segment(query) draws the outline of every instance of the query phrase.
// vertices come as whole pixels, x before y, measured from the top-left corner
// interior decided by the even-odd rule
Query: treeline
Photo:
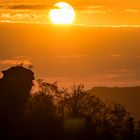
[[[84,86],[81,84],[77,86],[74,85],[71,89],[66,89],[58,87],[56,82],[51,84],[46,82],[42,80],[38,80],[38,91],[31,94],[26,106],[25,111],[25,127],[24,132],[25,130],[27,138],[36,139],[64,139],[73,140],[84,139],[91,140],[89,139],[100,140],[140,140],[140,122],[136,122],[135,118],[129,113],[123,105],[115,103],[107,103],[103,102],[100,98],[88,93],[84,90]]]

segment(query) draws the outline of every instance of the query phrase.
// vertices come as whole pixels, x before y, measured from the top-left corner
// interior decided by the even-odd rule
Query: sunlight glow
[[[52,23],[57,24],[70,24],[74,21],[75,17],[75,12],[72,6],[71,6],[67,3],[63,2],[59,2],[57,3],[53,6],[57,7],[57,8],[50,10],[50,18],[52,22]]]

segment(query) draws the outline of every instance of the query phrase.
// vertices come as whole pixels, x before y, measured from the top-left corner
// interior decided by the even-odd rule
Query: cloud
[[[126,9],[120,12],[125,13],[123,12],[127,13],[139,13],[140,11],[137,9]]]
[[[2,15],[1,13],[1,18],[8,19],[29,19],[34,18],[37,16],[33,13],[21,13],[13,14],[13,15],[9,13],[3,13]]]
[[[49,8],[50,6],[46,4],[40,3],[19,3],[21,4],[13,3],[9,3],[5,4],[2,4],[0,5],[0,9],[4,9],[19,10],[44,10]]]
[[[31,66],[32,64],[30,60],[26,57],[20,56],[17,57],[12,59],[8,59],[0,60],[0,65],[17,65],[22,64],[26,66]]]
[[[2,13],[0,17],[0,22],[16,23],[43,23],[47,22],[47,16],[45,15],[40,15],[42,14],[38,15],[37,14],[30,12],[31,13],[26,12],[22,13],[13,13],[15,14],[8,12],[10,13]]]
[[[106,14],[110,11],[106,6],[102,5],[90,5],[92,6],[81,7],[77,10],[80,10],[81,13],[90,14]]]
[[[10,66],[22,65],[29,68],[33,68],[32,64],[28,57],[24,56],[18,56],[12,59],[6,59],[0,60],[0,65],[5,66],[3,67],[7,66],[5,67]],[[3,76],[2,72],[0,70],[0,78],[4,77]]]
[[[6,7],[9,9],[18,10],[26,10],[24,9],[29,10],[43,10],[48,8],[48,6],[43,4],[27,4],[29,5],[23,4],[19,4],[21,5],[14,5]]]
[[[44,3],[19,3],[21,4],[15,3],[8,3],[6,4],[2,4],[0,5],[0,9],[11,10],[47,10],[51,9],[53,5],[48,4]],[[104,5],[93,5],[87,6],[83,5],[81,6],[75,5],[75,9],[76,9],[82,13],[91,14],[106,14],[108,10],[106,8]]]
[[[62,77],[60,76],[56,77],[49,77],[49,74],[46,79],[46,80],[50,82],[53,82],[57,80],[58,83],[60,87],[66,87],[64,88],[71,87],[75,84],[77,85],[81,83],[84,84],[85,88],[88,89],[92,88],[94,86],[103,86],[116,87],[120,86],[121,87],[130,86],[134,86],[139,85],[140,80],[134,78],[134,73],[135,75],[136,71],[132,71],[128,69],[119,69],[115,71],[111,70],[109,70],[105,72],[92,74],[88,76],[84,77],[80,76],[79,77],[77,76],[72,77],[70,76]]]
[[[95,25],[91,24],[74,24],[75,26],[79,26],[88,27],[86,28],[91,27],[96,28],[94,27],[101,28],[140,28],[140,25],[124,24],[116,25],[111,24],[113,25],[109,24],[103,24],[105,25],[101,24],[103,25],[98,24],[100,25],[96,25],[94,24]]]
[[[78,54],[74,55],[63,55],[57,56],[60,58],[77,58],[86,57],[86,55],[84,54]]]
[[[111,54],[111,57],[120,57],[120,54]]]
[[[123,68],[115,70],[108,70],[104,73],[111,74],[109,73],[122,74],[127,73],[125,74],[129,73],[133,73],[133,71],[129,69]]]
[[[101,10],[94,10],[96,9],[92,10],[86,10],[81,13],[92,14],[106,14],[108,13],[104,10],[99,9]]]
[[[1,18],[10,18],[12,16],[8,13],[3,13],[2,15],[1,13]]]

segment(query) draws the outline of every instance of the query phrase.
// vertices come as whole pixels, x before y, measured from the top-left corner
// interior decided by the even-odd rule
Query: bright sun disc
[[[72,6],[67,3],[63,2],[59,2],[54,5],[56,7],[55,9],[51,9],[50,12],[50,18],[52,22],[52,23],[57,24],[70,24],[74,21],[75,17],[75,12]]]

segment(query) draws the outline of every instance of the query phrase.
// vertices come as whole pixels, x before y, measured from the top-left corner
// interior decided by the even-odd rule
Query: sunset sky
[[[75,8],[77,16],[75,23],[75,24],[88,25],[123,25],[139,25],[140,23],[140,18],[138,18],[140,15],[140,1],[138,0],[87,0],[66,0],[64,1],[69,3]],[[21,22],[28,23],[50,23],[50,19],[48,17],[48,12],[58,0],[50,0],[52,1],[46,0],[0,0],[0,18],[1,22],[18,22],[23,23]]]
[[[66,0],[75,10],[76,14],[76,18],[73,24],[67,26],[63,25],[52,25],[49,15],[49,11],[58,0],[0,0],[0,70],[6,69],[8,67],[16,64],[22,61],[26,65],[32,64],[34,66],[33,71],[35,71],[36,77],[45,79],[51,82],[58,81],[60,85],[67,86],[80,83],[84,83],[86,88],[90,88],[94,86],[131,86],[140,85],[140,0]]]

